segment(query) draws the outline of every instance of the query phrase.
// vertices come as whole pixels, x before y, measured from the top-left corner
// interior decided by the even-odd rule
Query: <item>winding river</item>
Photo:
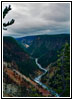
[[[34,81],[40,85],[44,88],[48,90],[49,92],[57,97],[59,97],[59,94],[54,91],[50,88],[49,88],[44,84],[40,81],[41,77],[47,73],[47,70],[42,67],[38,62],[38,58],[36,58],[35,61],[39,68],[44,71],[43,74],[40,75],[35,78]]]

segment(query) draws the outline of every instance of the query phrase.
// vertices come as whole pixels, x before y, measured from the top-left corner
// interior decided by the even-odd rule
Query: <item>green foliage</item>
[[[29,97],[43,97],[42,93],[39,92],[36,88],[32,86],[31,91],[29,95]]]
[[[3,60],[7,62],[11,62],[9,63],[15,62],[15,64],[19,67],[17,68],[21,71],[20,72],[27,76],[30,76],[30,74],[34,76],[35,75],[35,71],[39,68],[38,67],[33,59],[30,58],[30,54],[29,56],[28,54],[22,47],[22,45],[21,47],[19,43],[18,45],[18,43],[14,38],[10,37],[4,37],[3,40]]]
[[[30,87],[32,88],[27,88],[24,86],[19,86],[19,96],[24,97],[42,97],[43,95],[33,86]]]
[[[64,47],[58,52],[58,58],[57,63],[49,68],[49,72],[43,77],[41,81],[47,85],[47,86],[52,88],[54,90],[62,97],[70,97],[70,47],[69,43],[64,43],[66,44],[62,46]],[[54,74],[51,78],[50,76],[53,70],[51,69],[54,69],[55,66],[57,68],[54,70]]]
[[[58,61],[58,66],[62,69],[60,70],[64,70],[60,73],[62,73],[63,80],[61,80],[65,82],[63,82],[64,86],[63,85],[64,89],[62,96],[70,96],[70,46],[67,42],[64,47],[61,51],[60,56],[59,54],[60,59]]]
[[[70,95],[70,45],[67,43],[66,43],[61,50],[58,55],[57,65],[55,65],[59,67],[59,71],[58,69],[54,76],[50,79],[51,83],[49,84],[54,90],[60,94],[60,96],[69,97]]]
[[[27,48],[27,51],[34,57],[35,57],[39,58],[39,62],[43,67],[47,67],[47,65],[57,60],[58,59],[57,54],[58,54],[57,51],[59,52],[62,48],[62,47],[67,41],[69,43],[70,38],[69,40],[69,34],[63,34],[59,35],[43,35],[39,36],[41,35],[35,37],[37,38],[33,40],[29,48]]]
[[[12,20],[7,22],[8,23],[3,23],[3,29],[6,30],[8,29],[6,27],[13,24],[15,21],[14,19],[10,19]],[[6,6],[3,12],[3,20],[5,17],[11,9],[11,5],[9,5],[9,7]]]

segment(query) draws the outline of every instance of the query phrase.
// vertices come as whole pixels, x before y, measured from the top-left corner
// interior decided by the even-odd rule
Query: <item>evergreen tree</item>
[[[67,42],[64,47],[61,51],[59,55],[57,56],[59,57],[58,62],[58,66],[59,66],[61,70],[62,79],[63,85],[62,83],[63,88],[62,86],[63,90],[63,93],[62,91],[61,96],[70,96],[70,46]]]
[[[3,23],[3,29],[6,30],[7,30],[7,26],[11,25],[16,21],[14,19],[10,19],[12,20],[7,22],[8,23]],[[3,12],[3,20],[5,17],[11,9],[11,5],[9,5],[9,7],[6,6]]]

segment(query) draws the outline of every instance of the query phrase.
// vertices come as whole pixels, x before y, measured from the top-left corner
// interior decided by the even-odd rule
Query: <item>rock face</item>
[[[37,96],[38,97],[51,95],[48,91],[37,85],[39,84],[35,83],[32,79],[31,81],[31,77],[33,79],[37,73],[37,70],[39,73],[39,71],[38,67],[33,59],[31,59],[31,58],[27,52],[25,52],[25,51],[16,41],[16,40],[11,37],[4,37],[3,40],[3,96],[6,97],[33,97]]]
[[[38,70],[38,67],[33,59],[31,59],[30,55],[22,48],[20,44],[18,44],[16,40],[14,38],[10,37],[4,37],[3,40],[3,61],[8,62],[10,62],[13,68],[17,69],[22,73],[27,76],[31,76],[29,75],[35,76],[36,75],[35,71]]]
[[[8,94],[14,96],[18,95],[18,93],[19,89],[17,85],[11,84],[9,84],[3,83],[3,94]]]
[[[34,36],[36,37],[35,39],[31,39],[32,42],[28,43],[30,44],[30,47],[26,49],[27,51],[27,52],[23,49],[21,45],[17,43],[17,42],[14,38],[10,37],[4,37],[3,40],[3,65],[4,63],[3,68],[3,93],[4,97],[34,97],[38,96],[36,97],[47,96],[52,96],[52,94],[40,86],[32,80],[30,79],[32,79],[38,74],[42,72],[38,69],[38,67],[35,62],[34,59],[31,58],[36,57],[40,58],[39,59],[39,61],[43,67],[45,67],[51,62],[55,61],[57,58],[57,50],[61,51],[59,50],[63,47],[62,46],[65,42],[69,42],[69,35],[58,35],[50,36],[44,35],[46,36],[42,35],[44,36]],[[55,66],[51,71],[50,69],[50,78],[53,77],[55,69],[54,70]],[[25,42],[28,42],[29,39],[26,39],[28,40],[23,42],[25,46]],[[33,57],[30,56],[31,54]],[[30,54],[30,55],[28,54],[29,52]],[[45,78],[46,79],[49,77]]]
[[[30,77],[31,76],[33,75],[34,77],[36,73],[34,72],[38,69],[39,70],[36,64],[35,65],[35,61],[31,59],[27,52],[25,52],[23,48],[18,44],[14,38],[10,37],[4,37],[3,40],[3,84],[4,82],[3,92],[4,96],[28,96],[28,93],[30,92],[27,91],[28,87],[32,86],[33,85],[29,84],[30,83],[26,81],[27,77],[25,78],[21,77],[21,74],[24,75],[23,74]],[[23,90],[22,92],[22,87],[24,91],[25,89],[25,94],[24,92]],[[22,73],[20,74],[18,73]],[[29,89],[30,91],[30,88]]]
[[[24,44],[26,44],[30,46],[34,39],[35,41],[36,37],[34,36],[25,36],[27,37],[16,38],[16,40]]]
[[[25,87],[28,88],[32,85],[28,85],[30,84],[26,81],[27,77],[26,79],[22,77],[22,74],[17,70],[13,68],[12,67],[10,63],[8,63],[4,62],[3,71],[3,77],[4,75],[3,80],[3,91],[4,97],[7,93],[8,96],[20,96],[23,94],[21,92],[23,91],[21,90],[23,86],[23,89],[25,89]],[[18,72],[20,73],[17,73]]]
[[[56,61],[57,59],[57,51],[61,50],[61,49],[66,42],[68,42],[69,44],[70,40],[70,35],[68,34],[61,34],[59,35],[43,35],[33,36],[34,38],[35,36],[35,39],[33,39],[31,38],[32,36],[29,36],[32,40],[32,42],[30,44],[29,48],[25,49],[30,53],[30,55],[34,57],[39,58],[39,63],[44,67],[48,67],[46,66],[52,62]],[[24,42],[24,44],[26,43],[28,42]],[[26,41],[29,41],[29,37],[28,40]]]
[[[52,96],[50,92],[49,92],[45,89],[43,88],[35,82],[21,73],[17,70],[13,68],[12,67],[10,63],[8,63],[4,62],[3,73],[4,77],[3,78],[3,96],[6,97],[29,97],[38,96],[36,97],[43,96]]]

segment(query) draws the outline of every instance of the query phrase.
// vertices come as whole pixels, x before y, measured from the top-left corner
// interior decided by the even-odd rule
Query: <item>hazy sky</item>
[[[47,3],[49,2],[45,3],[27,3],[23,2],[21,3],[17,3],[13,2],[15,3],[3,3],[3,10],[5,7],[6,6],[10,4],[12,9],[6,16],[4,20],[2,21],[6,22],[13,18],[14,20],[15,18],[15,23],[7,28],[7,31],[3,30],[3,35],[16,36],[14,37],[25,36],[31,35],[44,34],[57,34],[66,33],[70,33],[70,4],[68,3],[49,3],[51,2]]]

